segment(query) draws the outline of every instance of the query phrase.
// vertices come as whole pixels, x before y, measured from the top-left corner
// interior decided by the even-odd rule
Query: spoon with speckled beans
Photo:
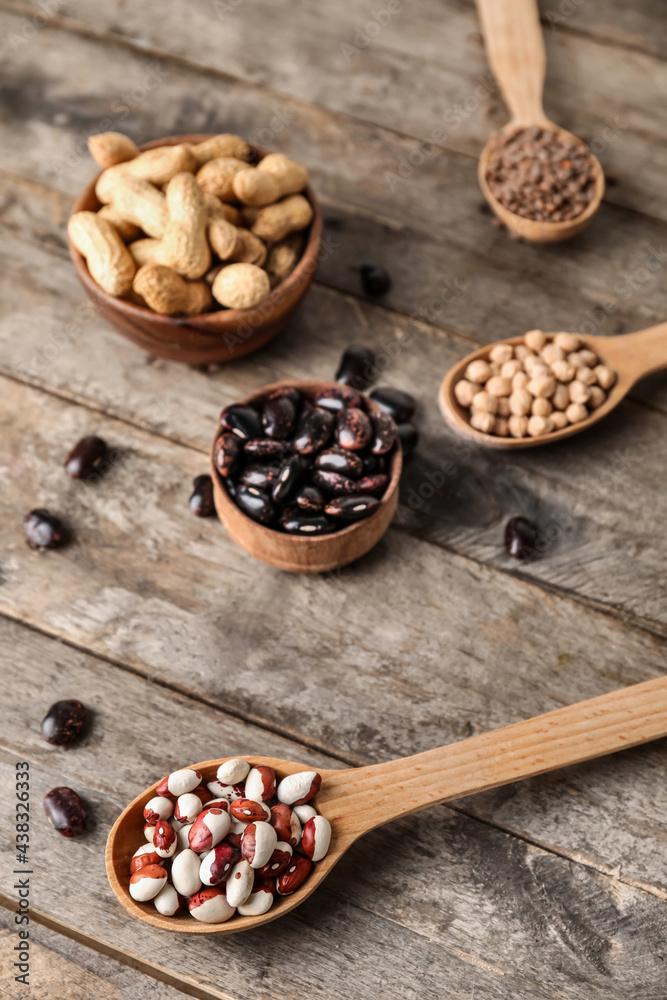
[[[500,220],[511,230],[526,240],[537,242],[558,242],[577,234],[588,224],[600,205],[605,189],[604,174],[600,163],[580,139],[551,121],[545,114],[543,107],[543,91],[546,68],[546,54],[536,0],[477,0],[488,60],[505,102],[511,114],[510,121],[501,132],[508,135],[521,129],[537,126],[554,132],[567,141],[586,150],[594,175],[594,191],[592,199],[582,213],[566,221],[538,221],[520,216],[503,205],[492,192],[487,181],[487,173],[495,141],[493,137],[486,145],[479,160],[478,179],[486,200]]]
[[[524,344],[525,337],[513,338],[483,347],[467,356],[451,368],[441,383],[439,405],[443,416],[453,429],[485,447],[500,449],[514,449],[532,447],[558,441],[586,430],[598,422],[614,409],[641,378],[667,367],[667,322],[633,333],[609,337],[548,333],[543,335],[549,342],[568,335],[578,340],[582,349],[592,351],[604,365],[614,373],[615,381],[609,388],[602,403],[590,411],[586,417],[568,425],[537,436],[510,437],[486,433],[471,426],[469,414],[456,397],[456,385],[463,380],[471,362],[479,360],[488,361],[493,350],[500,345],[510,345],[514,350]]]
[[[132,915],[158,929],[197,934],[228,934],[252,929],[286,914],[305,900],[322,882],[351,845],[364,834],[389,821],[417,813],[433,805],[616,752],[667,735],[667,676],[611,692],[537,717],[414,756],[371,766],[339,770],[318,770],[323,781],[313,803],[330,824],[332,833],[328,854],[313,867],[307,880],[291,895],[278,896],[271,908],[258,916],[233,916],[224,923],[200,923],[184,911],[173,916],[159,914],[151,903],[137,903],[128,891],[130,860],[138,844],[143,844],[144,804],[155,795],[158,783],[145,790],[120,814],[109,835],[106,853],[107,876],[118,900]],[[304,771],[304,765],[269,757],[245,757],[251,767],[271,767],[280,778]],[[226,758],[193,765],[205,783],[213,780]],[[427,817],[417,822],[427,824]]]

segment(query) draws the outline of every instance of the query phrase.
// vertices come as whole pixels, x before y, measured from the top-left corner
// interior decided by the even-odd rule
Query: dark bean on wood
[[[363,290],[368,296],[378,297],[387,293],[391,288],[391,278],[388,271],[382,265],[368,264],[364,264],[359,268]]]
[[[301,460],[299,456],[292,456],[281,468],[277,474],[271,495],[273,502],[279,504],[284,504],[293,494],[303,474],[304,468]]]
[[[65,837],[73,837],[81,834],[85,829],[87,816],[85,807],[79,795],[69,787],[58,787],[50,790],[46,795],[44,801],[44,810],[48,818],[56,830]]]
[[[334,414],[316,407],[310,406],[303,410],[293,441],[293,446],[296,451],[304,455],[312,454],[326,445],[330,438],[333,430],[334,422]]]
[[[375,474],[366,476],[355,482],[355,487],[359,494],[369,494],[375,496],[381,496],[385,491],[389,483],[389,476],[385,474]]]
[[[336,529],[336,524],[323,515],[307,515],[301,512],[298,514],[290,512],[281,520],[282,527],[287,533],[305,535],[318,535],[330,533]]]
[[[398,432],[396,424],[391,416],[385,412],[371,414],[371,419],[373,430],[373,439],[372,450],[373,454],[380,455],[387,454],[394,446],[398,437]]]
[[[406,392],[390,387],[375,388],[370,394],[370,398],[392,417],[396,423],[403,423],[410,420],[416,410],[416,402],[413,396]]]
[[[67,530],[60,519],[45,509],[34,509],[27,514],[24,519],[24,530],[29,543],[33,548],[42,549],[55,549],[65,544],[68,538]]]
[[[210,475],[203,474],[194,478],[193,483],[193,491],[189,499],[189,509],[195,516],[202,517],[208,517],[215,514],[215,506],[213,496],[213,483]]]
[[[65,471],[72,478],[82,479],[90,476],[107,453],[107,446],[104,440],[95,436],[88,436],[83,438],[72,448],[65,461]]]
[[[254,487],[269,492],[276,480],[278,473],[278,469],[275,465],[259,464],[252,464],[245,467],[238,476],[238,484],[249,487]]]
[[[312,479],[315,486],[319,488],[326,495],[331,496],[349,494],[354,493],[357,484],[352,480],[337,473],[315,470],[312,475]]]
[[[233,476],[238,465],[242,450],[242,445],[239,439],[232,433],[224,433],[217,439],[214,450],[214,462],[223,479]]]
[[[55,745],[64,745],[74,743],[81,735],[86,719],[86,707],[78,700],[62,700],[55,703],[50,707],[41,724],[41,735],[46,742]]]
[[[262,419],[263,428],[266,436],[273,439],[284,440],[291,436],[296,420],[297,410],[294,404],[287,395],[267,399],[263,408]]]
[[[337,413],[344,408],[351,407],[363,408],[363,399],[359,392],[347,386],[340,385],[340,386],[326,388],[317,393],[313,401],[315,406]]]
[[[364,391],[377,379],[377,373],[375,369],[375,355],[371,349],[361,345],[352,345],[346,349],[342,356],[335,380],[341,384],[350,386],[360,391]]]
[[[263,460],[264,459],[278,459],[282,457],[287,450],[287,444],[282,441],[265,438],[259,438],[250,440],[244,442],[243,447],[245,453],[247,457]]]
[[[363,463],[361,459],[356,453],[340,448],[333,448],[320,453],[315,460],[315,467],[322,471],[335,472],[355,480],[363,474]]]
[[[274,504],[268,495],[254,487],[241,487],[236,490],[235,498],[237,505],[250,517],[260,523],[266,525],[271,524],[275,519],[277,513]]]
[[[295,504],[305,513],[318,513],[324,508],[324,498],[321,492],[314,486],[308,485],[301,488],[295,497]]]
[[[508,521],[505,528],[505,546],[508,554],[515,558],[523,560],[529,559],[535,554],[537,539],[537,527],[525,517],[517,516]]]

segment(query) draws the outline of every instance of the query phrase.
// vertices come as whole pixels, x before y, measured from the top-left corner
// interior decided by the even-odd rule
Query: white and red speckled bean
[[[239,859],[238,850],[224,841],[204,855],[200,865],[199,876],[204,885],[216,885],[225,881],[234,865]]]
[[[260,869],[269,861],[277,844],[277,835],[275,830],[267,821],[262,822],[251,822],[246,828],[242,836],[241,845],[241,852],[243,857],[253,869]]]
[[[169,858],[173,856],[177,847],[176,831],[172,825],[168,820],[159,820],[155,828],[155,832],[153,838],[153,843],[156,853],[162,858]]]
[[[230,805],[231,815],[241,822],[248,823],[266,821],[270,821],[271,810],[265,803],[248,798],[243,798],[233,801]]]
[[[228,876],[226,883],[226,891],[227,899],[230,905],[236,907],[244,904],[248,899],[252,891],[254,882],[254,871],[251,867],[245,860],[241,860],[233,866]]]
[[[218,781],[227,785],[233,785],[244,781],[250,770],[250,764],[244,760],[239,758],[234,758],[224,762],[218,767],[217,774]]]
[[[321,776],[315,771],[304,771],[289,775],[281,780],[277,789],[277,796],[280,802],[292,806],[303,805],[316,795],[321,785]]]
[[[248,774],[245,781],[245,797],[266,803],[274,797],[276,789],[276,778],[274,770],[270,767],[264,765],[260,765],[251,769]]]
[[[174,818],[180,822],[186,824],[193,823],[202,810],[203,804],[199,796],[195,792],[186,793],[178,797],[174,811]]]
[[[150,865],[142,868],[131,876],[129,886],[130,895],[136,902],[146,902],[153,899],[167,883],[167,871],[160,865]]]
[[[165,777],[157,786],[156,793],[159,796],[164,796],[171,795],[175,797],[194,791],[200,785],[202,777],[201,773],[193,769],[185,768],[173,772]]]
[[[271,814],[270,823],[275,828],[279,840],[287,842],[293,847],[297,846],[301,839],[302,832],[301,823],[296,813],[290,806],[281,803],[271,807]]]
[[[155,851],[152,843],[146,843],[136,851],[131,860],[130,865],[130,873],[133,874],[145,866],[155,864],[160,864],[161,860],[159,856]]]
[[[268,862],[258,871],[258,875],[265,878],[278,876],[289,866],[293,853],[291,845],[280,840],[276,845]]]
[[[144,819],[147,824],[154,826],[159,819],[169,819],[174,811],[174,805],[171,800],[163,796],[153,796],[146,804],[143,811]]]
[[[207,783],[207,789],[218,799],[223,799],[229,802],[244,797],[245,793],[245,789],[243,784],[225,784],[215,779]]]
[[[189,833],[194,824],[188,824],[181,827],[177,832],[177,852],[189,848]]]
[[[172,863],[171,870],[171,878],[174,888],[182,895],[187,897],[191,896],[201,888],[200,869],[201,861],[198,854],[190,849],[185,849],[177,854]]]
[[[143,830],[146,841],[152,844],[156,828],[155,824],[147,823],[143,826]]]
[[[214,806],[207,808],[201,812],[195,821],[189,835],[189,844],[191,849],[199,853],[205,852],[210,850],[226,837],[230,829],[230,814],[222,808]]]
[[[190,898],[188,902],[189,912],[194,918],[203,922],[224,922],[230,919],[235,913],[235,908],[228,901],[223,890],[217,887],[209,887],[199,891]]]
[[[329,822],[324,816],[318,815],[308,820],[303,829],[301,844],[301,849],[306,857],[315,862],[322,860],[326,855],[329,849],[331,838],[331,826]]]
[[[253,889],[245,903],[238,905],[238,912],[240,916],[256,916],[266,913],[271,907],[274,901],[275,889],[275,884],[273,880],[267,878],[261,879],[255,878]]]

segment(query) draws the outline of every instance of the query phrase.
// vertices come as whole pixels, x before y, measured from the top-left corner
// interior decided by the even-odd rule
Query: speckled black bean
[[[410,420],[416,410],[416,401],[411,395],[401,390],[389,387],[375,388],[370,394],[370,398],[392,417],[396,423],[403,423]]]
[[[337,420],[336,438],[342,448],[356,451],[364,449],[373,439],[373,428],[369,417],[361,410],[357,408],[350,408],[339,412]]]
[[[362,459],[364,475],[372,475],[386,472],[387,468],[387,462],[384,456],[377,456],[369,452],[361,455]]]
[[[334,414],[317,407],[309,406],[302,412],[292,444],[295,450],[303,455],[313,454],[325,446],[331,437],[334,425]]]
[[[263,491],[269,492],[276,480],[279,468],[275,465],[269,465],[251,464],[242,469],[238,477],[238,484],[247,487],[254,487]]]
[[[321,471],[338,473],[351,479],[355,480],[361,477],[363,473],[363,463],[361,459],[356,453],[340,448],[333,448],[320,453],[315,460],[315,467]]]
[[[41,735],[46,742],[55,745],[64,745],[73,743],[81,736],[86,720],[86,708],[79,700],[62,700],[51,705],[41,724]]]
[[[266,459],[280,459],[286,452],[288,448],[287,444],[282,441],[265,438],[247,440],[243,445],[244,452],[247,457],[261,460]]]
[[[77,793],[69,787],[59,787],[49,790],[44,799],[44,812],[54,827],[61,835],[69,838],[79,835],[85,831],[87,816],[85,806]]]
[[[317,487],[327,496],[333,496],[353,493],[356,487],[356,485],[354,481],[337,473],[315,470],[312,475],[313,484]]]
[[[315,406],[337,413],[341,410],[350,407],[364,408],[363,397],[355,389],[342,385],[334,387],[327,387],[316,394],[313,401]]]
[[[294,406],[297,412],[300,410],[303,400],[299,390],[290,386],[284,386],[275,390],[269,395],[268,399],[288,398]]]
[[[327,503],[324,509],[326,514],[337,519],[345,521],[357,521],[370,515],[378,508],[380,501],[375,497],[367,495],[346,495],[334,498]]]
[[[408,458],[416,448],[419,440],[419,433],[414,424],[408,422],[398,424],[398,437],[403,453],[404,458]]]
[[[249,517],[258,522],[265,525],[271,524],[276,519],[277,511],[270,497],[265,492],[254,487],[238,486],[235,497],[235,502]]]
[[[364,391],[377,379],[377,373],[375,369],[375,355],[370,348],[360,345],[352,345],[347,348],[342,356],[335,379],[339,383],[350,386],[359,391]]]
[[[385,474],[373,474],[360,478],[355,484],[356,490],[361,494],[367,494],[375,496],[381,496],[385,491],[389,483],[389,476]]]
[[[220,422],[223,428],[230,431],[239,438],[246,440],[257,438],[262,435],[262,426],[260,417],[257,411],[250,406],[233,404],[223,409],[220,416]]]
[[[224,433],[217,439],[214,450],[214,462],[220,474],[224,478],[228,478],[234,475],[238,466],[242,450],[242,445],[239,439],[233,433]]]
[[[210,476],[202,475],[204,476],[196,476],[192,481],[192,491],[188,503],[190,508],[190,512],[197,517],[212,517],[215,513],[215,504],[213,501],[213,481]]]
[[[387,454],[395,446],[398,436],[398,430],[396,424],[391,416],[385,412],[371,414],[371,419],[373,430],[372,454],[379,455]]]
[[[509,555],[520,560],[528,560],[535,554],[537,541],[537,526],[524,517],[519,516],[510,519],[507,523],[505,529],[505,546]]]
[[[65,471],[71,478],[82,479],[90,477],[107,453],[107,446],[104,440],[96,436],[88,436],[83,438],[72,448],[65,461]]]
[[[293,456],[286,461],[277,474],[271,496],[275,504],[283,504],[289,500],[295,492],[298,484],[304,472],[304,466],[299,456]]]
[[[297,410],[291,399],[286,395],[268,398],[265,403],[262,414],[262,423],[264,432],[268,438],[284,440],[290,437],[294,429],[297,415]]]
[[[303,512],[312,514],[321,512],[325,502],[322,493],[314,486],[310,485],[306,485],[299,490],[295,497],[295,505],[299,507]]]
[[[286,533],[312,536],[326,534],[330,533],[336,530],[336,524],[324,515],[306,515],[301,512],[298,513],[290,511],[281,519],[281,524]]]
[[[68,541],[68,531],[59,518],[52,514],[46,509],[41,508],[30,511],[24,518],[23,524],[25,533],[30,546],[37,549],[53,549],[61,547]]]

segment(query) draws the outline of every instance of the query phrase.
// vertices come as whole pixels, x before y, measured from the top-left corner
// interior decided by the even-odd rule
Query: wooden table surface
[[[450,433],[437,412],[436,391],[445,369],[475,346],[536,327],[613,335],[663,321],[667,315],[665,11],[655,0],[541,4],[548,55],[546,109],[549,116],[591,142],[610,178],[605,202],[591,227],[571,243],[540,248],[512,240],[492,223],[477,187],[475,162],[490,129],[507,118],[486,66],[474,5],[466,0],[402,0],[380,28],[367,27],[380,8],[344,0],[105,1],[0,0],[2,63],[0,134],[1,371],[0,667],[2,760],[0,994],[14,998],[199,998],[467,1000],[665,1000],[667,987],[667,745],[661,743],[468,799],[379,830],[350,852],[321,890],[294,914],[247,937],[175,940],[134,922],[111,896],[102,863],[107,830],[126,801],[173,765],[227,754],[262,753],[333,766],[386,760],[449,742],[665,672],[667,626],[667,379],[647,381],[600,427],[561,445],[505,454],[469,448]],[[325,244],[317,281],[289,329],[265,350],[219,370],[201,371],[148,357],[116,335],[90,308],[67,256],[64,227],[74,196],[96,171],[84,148],[87,135],[106,128],[126,131],[138,142],[180,132],[237,132],[307,163],[325,212]],[[216,521],[199,521],[187,511],[190,480],[204,470],[219,408],[272,380],[330,376],[349,342],[369,343],[386,369],[381,382],[406,388],[419,398],[420,449],[406,469],[396,523],[372,555],[338,573],[317,577],[283,574],[245,556]],[[32,989],[13,982],[14,765],[28,760],[32,777]],[[94,713],[90,733],[75,749],[51,748],[39,736],[39,722],[51,701],[79,697]],[[66,480],[61,463],[72,442],[96,432],[119,453],[109,476],[95,488]],[[92,818],[89,835],[68,841],[47,828],[41,798],[54,785],[71,785],[87,800]],[[75,543],[59,552],[33,553],[23,541],[22,516],[34,506],[47,506],[75,527]],[[539,521],[545,541],[543,556],[524,565],[509,559],[501,543],[504,521],[517,513]],[[363,297],[357,267],[382,262],[391,272],[394,288],[380,303]]]

